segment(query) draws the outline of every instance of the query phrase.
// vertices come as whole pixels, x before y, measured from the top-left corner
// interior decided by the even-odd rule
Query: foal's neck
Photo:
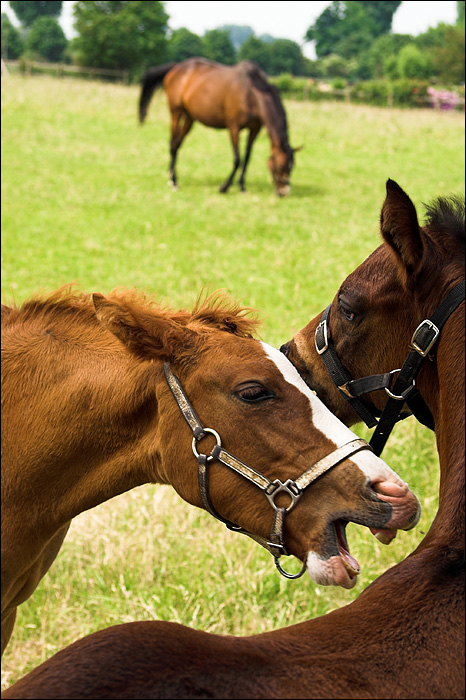
[[[464,318],[460,313],[446,324],[442,332],[437,349],[436,364],[438,376],[438,383],[432,383],[433,388],[426,397],[435,420],[437,445],[441,472],[440,477],[439,508],[431,528],[422,544],[444,546],[464,549],[465,519],[465,423]]]

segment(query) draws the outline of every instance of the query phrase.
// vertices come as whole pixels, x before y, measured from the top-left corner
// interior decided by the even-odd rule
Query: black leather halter
[[[350,380],[337,355],[329,334],[329,323],[331,304],[324,311],[320,322],[315,331],[315,344],[317,352],[321,355],[332,379],[339,390],[341,395],[353,408],[369,428],[376,427],[371,439],[370,444],[376,455],[380,455],[395,424],[411,414],[401,411],[405,402],[418,420],[430,429],[435,431],[435,422],[430,410],[416,387],[416,378],[424,362],[436,341],[443,326],[453,312],[465,298],[465,283],[463,279],[445,298],[430,318],[421,322],[414,332],[411,340],[409,353],[401,369],[396,369],[386,373],[368,376],[360,379]],[[359,396],[379,389],[384,389],[389,398],[381,414]],[[392,388],[390,388],[395,374],[398,374]]]
[[[283,535],[285,515],[295,506],[305,489],[322,474],[362,449],[373,450],[364,439],[355,439],[338,448],[316,463],[295,480],[288,479],[284,484],[279,479],[271,480],[243,462],[221,446],[221,439],[216,431],[202,426],[183,389],[179,380],[171,370],[168,363],[164,363],[165,376],[171,391],[181,411],[193,434],[192,449],[198,463],[198,482],[200,495],[204,508],[217,519],[224,523],[228,529],[247,535],[259,543],[272,554],[279,572],[288,579],[296,579],[303,575],[306,569],[306,560],[298,574],[288,574],[279,563],[280,556],[289,554],[284,544]],[[208,489],[208,466],[214,460],[219,461],[248,480],[262,490],[274,510],[274,518],[270,538],[266,540],[246,530],[221,516],[215,509],[210,499]],[[214,436],[216,444],[208,455],[200,453],[197,449],[197,444],[209,434]],[[277,506],[275,499],[278,494],[285,492],[292,500],[287,508]]]

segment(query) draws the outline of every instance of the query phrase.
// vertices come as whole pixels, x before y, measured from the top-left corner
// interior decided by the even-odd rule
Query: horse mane
[[[90,317],[95,316],[91,295],[87,294],[75,289],[72,285],[64,285],[57,290],[51,293],[47,293],[37,294],[29,299],[19,306],[15,304],[8,308],[8,313],[2,315],[2,323],[6,326],[19,322],[26,323],[32,320],[41,320],[46,321],[52,317],[57,318],[61,317],[65,318],[69,318],[76,315],[76,311],[86,314]]]
[[[252,337],[260,324],[254,309],[242,306],[239,302],[233,299],[222,289],[209,294],[205,291],[201,291],[192,310],[188,311],[184,309],[174,310],[162,305],[147,293],[132,289],[117,287],[107,295],[109,299],[122,303],[130,311],[150,313],[151,312],[171,318],[180,325],[194,324],[222,330],[241,337]],[[47,295],[38,295],[26,301],[19,307],[14,305],[10,307],[2,305],[2,324],[4,328],[17,323],[26,323],[34,321],[66,320],[68,324],[72,319],[94,321],[98,323],[91,295],[78,290],[71,285],[66,285]]]
[[[270,96],[275,107],[279,120],[276,124],[282,149],[287,152],[293,157],[293,151],[289,143],[288,136],[288,126],[286,114],[280,96],[278,88],[267,80],[266,74],[254,63],[248,62],[248,67],[247,74],[253,85],[257,90]]]
[[[1,318],[2,322],[8,318],[14,311],[14,309],[2,303],[1,306]]]
[[[426,218],[425,225],[430,229],[442,232],[447,232],[454,235],[458,243],[464,251],[465,243],[465,199],[459,195],[452,195],[448,197],[439,197],[430,204],[424,204],[426,211]]]
[[[217,290],[211,294],[201,291],[191,312],[191,321],[209,325],[241,337],[251,338],[256,333],[261,321],[258,319],[256,310],[249,307],[244,307],[237,301],[233,299],[223,290]]]

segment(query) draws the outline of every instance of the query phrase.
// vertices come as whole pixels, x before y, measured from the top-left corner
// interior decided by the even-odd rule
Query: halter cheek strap
[[[418,418],[415,408],[424,411],[423,404],[431,417],[428,426],[435,431],[435,423],[431,413],[415,386],[415,380],[430,351],[438,339],[441,329],[450,316],[465,299],[465,280],[462,280],[445,298],[430,318],[422,321],[413,333],[410,345],[411,349],[399,373],[392,390],[387,392],[389,397],[376,428],[371,438],[370,443],[376,453],[380,455],[393,427],[397,420],[400,408],[405,400]]]
[[[371,408],[361,399],[359,395],[387,386],[390,379],[389,374],[381,375],[375,375],[351,382],[339,359],[330,336],[329,327],[330,312],[332,304],[329,304],[322,314],[321,320],[315,331],[315,344],[317,352],[322,358],[329,374],[344,400],[348,402],[369,428],[373,427],[377,424],[377,420]]]

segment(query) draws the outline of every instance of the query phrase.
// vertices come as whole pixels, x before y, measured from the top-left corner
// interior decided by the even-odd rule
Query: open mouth
[[[350,579],[356,578],[361,571],[361,568],[358,562],[350,553],[346,537],[346,527],[349,522],[339,519],[333,522],[333,526],[336,538],[336,541],[339,553],[345,567],[347,573]]]
[[[349,521],[342,518],[338,518],[327,525],[325,543],[320,552],[308,551],[306,560],[308,574],[315,583],[325,586],[340,586],[346,589],[352,589],[356,584],[358,576],[361,572],[361,568],[357,560],[350,552],[346,536],[346,528]],[[375,528],[368,528],[377,533],[381,533],[381,541],[389,538],[387,532],[391,535],[391,531]]]

